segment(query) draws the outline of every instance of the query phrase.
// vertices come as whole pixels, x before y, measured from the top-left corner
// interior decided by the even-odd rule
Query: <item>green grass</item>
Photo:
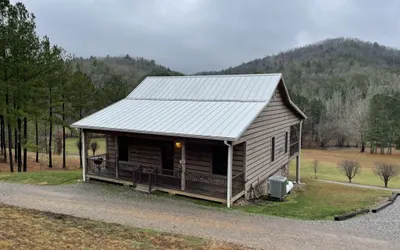
[[[76,145],[77,145],[78,138],[67,138],[66,141],[66,151],[67,155],[79,155],[79,153],[78,149]],[[94,138],[90,140],[92,141],[90,142],[96,141],[99,145],[100,146],[98,150],[97,149],[96,154],[104,154],[106,151],[106,142],[105,138]],[[89,153],[91,156],[92,152],[89,146]]]
[[[77,170],[75,171],[51,171],[29,172],[24,172],[20,173],[16,172],[12,173],[0,173],[0,181],[6,182],[21,183],[26,184],[47,185],[51,185],[70,184],[75,183],[82,178],[82,170]]]
[[[320,165],[317,174],[317,179],[328,180],[343,182],[348,182],[347,177],[342,173],[339,170],[336,163],[320,161]],[[365,167],[361,164],[360,173],[356,175],[352,181],[352,183],[367,185],[384,187],[383,181],[374,173],[373,168]],[[313,166],[311,162],[306,159],[302,160],[301,167],[301,178],[315,178]],[[390,180],[389,184],[389,188],[400,188],[400,175]],[[295,173],[295,162],[292,162],[290,169],[290,173]]]
[[[358,209],[371,207],[382,198],[386,198],[392,193],[388,191],[375,190],[351,187],[335,184],[324,183],[312,180],[305,180],[307,184],[291,192],[285,202],[279,202],[261,201],[256,205],[250,205],[237,207],[237,209],[250,213],[254,213],[299,219],[316,220],[332,220],[334,216],[357,210]]]

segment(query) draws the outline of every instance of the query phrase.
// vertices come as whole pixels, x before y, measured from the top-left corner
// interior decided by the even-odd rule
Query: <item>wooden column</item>
[[[87,164],[88,148],[87,138],[86,131],[82,129],[82,131],[81,136],[82,136],[81,140],[82,146],[81,151],[82,149],[82,159],[83,181],[86,181],[87,168]]]
[[[116,170],[115,174],[116,178],[119,178],[119,159],[118,161],[119,155],[119,149],[118,136],[114,136],[115,150],[115,172]]]
[[[185,190],[186,178],[185,180],[186,174],[186,142],[184,141],[182,141],[181,148],[181,161],[180,159],[181,167],[181,190]]]

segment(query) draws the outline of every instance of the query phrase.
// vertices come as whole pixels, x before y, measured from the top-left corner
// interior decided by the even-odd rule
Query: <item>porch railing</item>
[[[155,186],[171,189],[181,190],[181,171],[176,169],[172,170],[163,169],[139,165],[129,162],[119,162],[119,174],[118,179],[116,176],[116,163],[106,159],[106,155],[97,155],[96,157],[87,157],[87,173],[93,175],[130,181],[135,185],[138,184],[146,184],[149,188],[150,193]],[[206,173],[186,171],[185,180],[185,191],[220,198],[225,198],[227,193],[227,180],[226,176],[219,176]],[[234,196],[244,190],[244,173],[240,173],[232,176],[232,195]]]
[[[295,143],[291,143],[290,148],[290,156],[292,156],[297,153],[299,152],[299,142],[293,142]]]

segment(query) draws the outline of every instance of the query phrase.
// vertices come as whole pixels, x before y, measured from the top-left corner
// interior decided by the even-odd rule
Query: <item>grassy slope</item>
[[[0,181],[20,183],[28,184],[45,185],[52,185],[69,184],[76,183],[80,179],[82,179],[82,170],[76,170],[74,171],[46,171],[30,172],[20,173],[16,172],[12,173],[0,173]]]
[[[0,249],[220,249],[224,250],[231,249],[244,249],[239,246],[231,244],[210,241],[199,238],[158,232],[140,229],[102,222],[68,216],[13,207],[0,204],[0,245]]]
[[[314,220],[319,219],[325,219],[332,220],[333,216],[356,210],[362,208],[371,207],[382,198],[386,198],[390,195],[390,191],[384,191],[356,188],[333,184],[323,183],[308,179],[310,180],[306,180],[306,185],[296,189],[288,196],[286,202],[274,202],[260,201],[261,204],[238,207],[238,209],[248,212],[272,215],[285,217]]]
[[[346,182],[349,180],[337,168],[338,163],[343,160],[357,160],[361,166],[361,172],[353,179],[353,183],[377,186],[383,186],[383,182],[374,172],[374,162],[386,162],[400,165],[400,151],[394,151],[393,155],[372,155],[368,153],[359,153],[358,149],[327,150],[311,150],[303,149],[301,171],[301,177],[314,178],[314,173],[312,163],[316,158],[319,161],[320,165],[318,172],[317,178],[322,179]],[[400,188],[400,176],[399,176],[392,179],[389,183],[389,187],[394,188]],[[295,162],[292,161],[290,172],[295,174]]]

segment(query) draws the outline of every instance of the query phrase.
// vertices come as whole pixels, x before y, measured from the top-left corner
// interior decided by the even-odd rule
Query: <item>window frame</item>
[[[288,153],[288,140],[289,138],[287,130],[285,133],[285,154]]]
[[[271,162],[274,162],[275,158],[275,137],[274,135],[271,139]]]

